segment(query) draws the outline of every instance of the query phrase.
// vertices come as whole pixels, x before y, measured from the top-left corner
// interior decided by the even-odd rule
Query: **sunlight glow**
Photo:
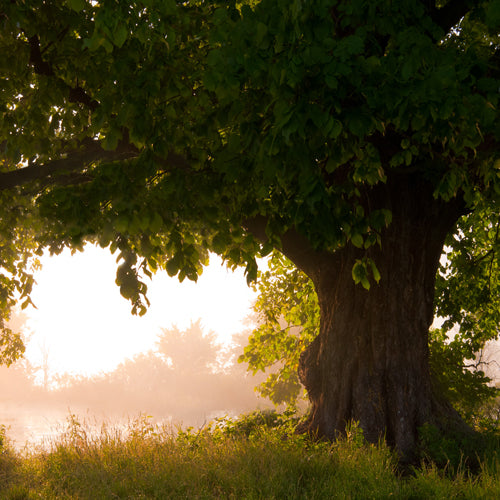
[[[199,318],[206,331],[215,331],[222,342],[229,342],[232,334],[241,332],[249,327],[245,320],[251,312],[251,306],[256,294],[247,286],[242,270],[229,271],[217,256],[212,256],[210,263],[196,284],[186,280],[182,283],[164,273],[159,273],[148,283],[148,296],[152,304],[143,318],[131,315],[131,305],[119,294],[119,288],[115,285],[116,257],[105,250],[88,245],[84,252],[72,255],[68,249],[58,256],[42,256],[43,269],[35,274],[36,284],[33,289],[32,299],[37,309],[30,307],[26,310],[28,317],[27,328],[31,332],[26,355],[31,362],[41,365],[44,351],[51,373],[64,373],[89,375],[112,370],[125,358],[153,348],[161,329],[176,325],[180,328],[186,328]]]

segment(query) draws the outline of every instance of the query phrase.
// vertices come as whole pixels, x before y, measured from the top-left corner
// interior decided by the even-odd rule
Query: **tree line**
[[[261,377],[254,377],[247,373],[245,367],[236,361],[246,337],[244,333],[236,335],[232,346],[220,345],[214,332],[204,332],[199,320],[183,331],[175,327],[161,330],[155,349],[137,355],[133,358],[124,360],[115,370],[90,377],[66,375],[48,375],[50,385],[44,387],[42,381],[37,381],[41,367],[31,365],[27,360],[21,360],[9,367],[0,367],[0,388],[4,405],[14,407],[20,403],[30,406],[42,416],[44,409],[59,409],[63,412],[70,411],[120,418],[146,413],[158,418],[170,419],[176,424],[200,426],[216,417],[231,416],[261,408],[269,407],[270,403],[255,395],[254,386]]]

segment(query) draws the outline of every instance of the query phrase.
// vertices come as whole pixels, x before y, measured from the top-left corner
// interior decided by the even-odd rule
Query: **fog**
[[[125,358],[153,348],[159,329],[176,324],[183,328],[188,328],[191,321],[201,317],[204,328],[215,331],[219,339],[225,342],[229,341],[233,333],[243,331],[247,326],[245,319],[251,312],[256,293],[246,283],[243,269],[230,270],[217,255],[210,255],[210,261],[196,283],[186,279],[181,284],[178,279],[169,277],[166,271],[159,271],[150,279],[145,277],[150,305],[145,316],[131,315],[131,303],[122,297],[116,283],[116,256],[104,249],[88,244],[83,251],[72,255],[68,248],[59,255],[50,256],[47,251],[41,258],[42,268],[34,273],[35,284],[30,296],[36,308],[30,306],[24,311],[28,318],[23,332],[31,338],[25,355],[31,362],[41,364],[46,350],[52,372],[82,374],[92,376],[102,370],[111,371]]]
[[[237,358],[245,346],[249,331],[234,335],[231,345],[219,343],[216,333],[204,330],[199,320],[184,330],[175,327],[160,330],[154,349],[123,361],[115,370],[91,377],[51,374],[48,362],[35,367],[24,358],[10,367],[0,366],[0,425],[6,425],[8,436],[19,449],[28,441],[35,445],[63,430],[65,421],[73,414],[97,425],[104,421],[111,425],[120,425],[141,415],[147,415],[155,422],[171,422],[173,426],[200,427],[216,417],[233,416],[256,409],[269,408],[271,404],[256,395],[254,389],[267,375],[253,376],[246,371],[246,365],[237,363]],[[50,352],[46,352],[46,359],[50,358]]]

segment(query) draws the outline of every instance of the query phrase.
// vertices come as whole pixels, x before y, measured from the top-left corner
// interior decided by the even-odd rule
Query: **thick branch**
[[[82,148],[68,152],[65,157],[48,161],[42,164],[32,164],[26,167],[8,172],[0,173],[0,190],[8,189],[19,186],[42,179],[55,184],[62,179],[61,174],[67,178],[67,174],[78,172],[80,173],[93,162],[100,161],[111,161],[122,160],[138,156],[139,153],[137,149],[127,141],[121,142],[115,150],[111,151],[104,150],[98,141],[89,139],[84,142]]]
[[[260,215],[247,219],[243,221],[243,227],[256,238],[261,242],[265,243],[268,239],[265,229],[266,229],[268,218]]]
[[[50,76],[54,76],[54,72],[53,69],[49,63],[43,60],[40,48],[40,44],[38,36],[34,35],[28,39],[29,44],[30,48],[30,57],[29,61],[31,65],[32,64],[36,74],[41,75]]]
[[[82,87],[77,86],[69,89],[69,94],[68,98],[69,102],[80,103],[84,105],[92,111],[94,111],[98,108],[99,104],[96,100],[94,100],[86,93]]]
[[[297,232],[295,228],[290,228],[284,234],[280,235],[281,243],[281,247],[277,249],[282,252],[287,257],[299,268],[312,278],[311,260],[312,256],[318,257],[319,253],[314,250],[307,238]],[[268,217],[260,215],[244,220],[243,227],[261,242],[264,243],[269,239],[266,232]]]
[[[165,158],[157,156],[154,157],[156,164],[162,168],[163,172],[167,172],[172,170],[172,167],[183,170],[190,173],[194,172],[190,164],[187,159],[183,156],[179,154],[173,152],[169,152]]]
[[[91,176],[87,175],[84,171],[91,163],[106,161],[118,161],[139,157],[140,151],[128,141],[128,136],[124,132],[124,138],[118,145],[116,149],[111,151],[103,149],[98,140],[87,139],[83,141],[80,148],[67,152],[64,157],[48,161],[42,164],[34,163],[16,170],[0,173],[0,191],[22,186],[35,181],[43,180],[43,186],[56,185],[79,184],[91,180]],[[192,172],[191,166],[185,156],[170,151],[166,157],[155,157],[155,161],[161,172],[167,172],[176,169]]]
[[[139,153],[136,147],[128,142],[128,132],[124,130],[124,138],[115,151],[105,151],[97,141],[87,140],[84,148],[70,152],[64,158],[53,160],[41,165],[37,164],[13,171],[0,174],[0,190],[7,189],[37,180],[44,179],[46,183],[64,183],[62,175],[58,175],[56,180],[53,175],[63,173],[67,183],[70,178],[88,180],[88,176],[81,177],[81,173],[86,166],[96,161],[113,161],[136,157]],[[35,35],[29,38],[30,54],[30,63],[33,67],[36,74],[56,78],[66,86],[69,92],[68,97],[69,102],[82,104],[93,112],[99,107],[99,103],[95,100],[80,86],[72,87],[57,76],[51,64],[43,59],[38,36]],[[173,168],[178,168],[191,171],[191,167],[186,158],[170,151],[166,158],[155,157],[155,161],[167,172]]]

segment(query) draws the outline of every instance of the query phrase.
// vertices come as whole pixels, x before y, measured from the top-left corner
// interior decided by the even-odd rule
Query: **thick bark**
[[[320,334],[303,354],[300,361],[299,376],[307,389],[312,405],[311,414],[301,430],[333,439],[344,430],[350,420],[358,421],[367,439],[373,443],[384,437],[388,443],[396,448],[404,459],[411,460],[416,446],[418,427],[427,422],[442,424],[447,419],[456,423],[460,420],[454,410],[433,392],[429,368],[428,331],[433,319],[433,304],[435,277],[445,237],[461,214],[462,206],[458,200],[447,203],[433,198],[431,186],[408,176],[401,176],[369,194],[371,206],[385,207],[392,210],[393,222],[382,234],[382,247],[369,249],[368,254],[376,263],[381,275],[380,284],[373,283],[369,291],[354,283],[351,273],[355,260],[363,255],[362,251],[350,246],[334,253],[310,253],[309,261],[302,267],[314,281],[320,304],[321,316]]]

